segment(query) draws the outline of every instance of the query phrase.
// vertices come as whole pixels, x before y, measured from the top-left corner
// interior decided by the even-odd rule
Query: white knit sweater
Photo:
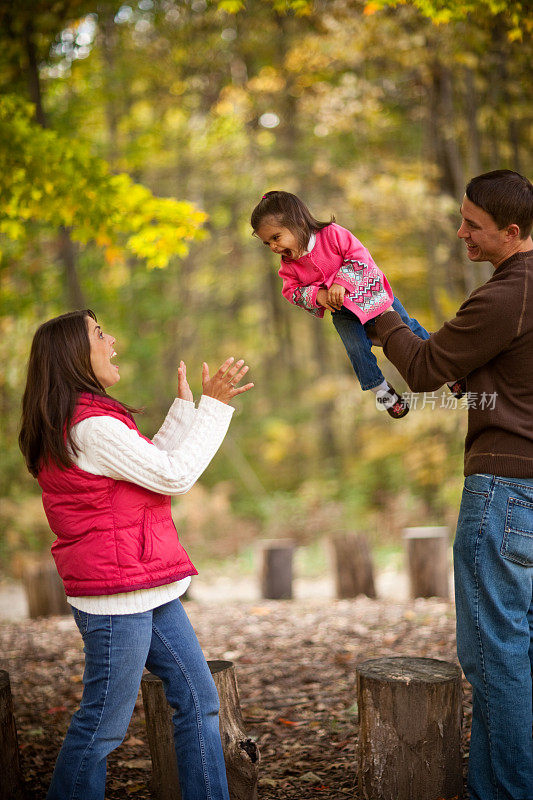
[[[203,394],[196,409],[193,402],[176,399],[170,409],[161,428],[153,438],[153,446],[116,418],[104,416],[90,417],[72,427],[72,438],[79,451],[73,458],[75,464],[84,471],[118,480],[127,480],[157,493],[175,495],[187,492],[206,468],[220,446],[228,429],[234,409],[230,406]],[[164,586],[118,594],[86,597],[67,597],[68,602],[77,609],[94,614],[124,614],[137,613],[157,607],[178,597],[185,592],[191,581],[189,577]]]

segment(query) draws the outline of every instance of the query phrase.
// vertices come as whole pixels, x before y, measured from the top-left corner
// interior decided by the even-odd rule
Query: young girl
[[[386,277],[376,265],[369,252],[352,233],[334,222],[321,222],[314,218],[304,203],[295,195],[282,191],[270,191],[265,194],[252,212],[251,223],[255,235],[274,252],[282,257],[279,273],[283,281],[282,293],[287,300],[318,317],[323,317],[325,308],[331,311],[333,323],[342,340],[362,389],[374,391],[377,405],[385,408],[391,417],[399,420],[409,412],[409,404],[385,379],[372,352],[372,343],[363,326],[391,306],[414,333],[424,340],[430,335],[415,319],[410,318],[400,302],[393,294]],[[458,380],[447,385],[458,398],[462,395],[462,388]]]

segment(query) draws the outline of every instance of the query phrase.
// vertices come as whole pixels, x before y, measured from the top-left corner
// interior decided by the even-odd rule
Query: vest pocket
[[[533,503],[528,502],[511,497],[508,501],[505,529],[502,544],[500,549],[501,555],[513,562],[529,567],[533,567]]]
[[[150,508],[145,508],[143,521],[142,534],[142,548],[140,560],[144,562],[150,561],[152,557],[153,546],[152,525],[152,512]]]

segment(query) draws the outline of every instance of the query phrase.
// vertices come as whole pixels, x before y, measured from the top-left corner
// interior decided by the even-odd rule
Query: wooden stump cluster
[[[461,671],[455,664],[428,658],[391,657],[374,659],[362,663],[357,669],[357,687],[360,721],[358,771],[359,794],[365,800],[457,800],[462,794],[461,724],[462,715],[461,696]]]
[[[258,767],[260,756],[257,746],[245,733],[233,662],[216,660],[208,662],[220,699],[219,723],[230,796],[230,800],[257,800]],[[155,675],[147,674],[142,677],[141,685],[149,745],[152,762],[152,789],[155,800],[181,800],[178,772],[173,736],[172,710],[167,702],[161,680]]]

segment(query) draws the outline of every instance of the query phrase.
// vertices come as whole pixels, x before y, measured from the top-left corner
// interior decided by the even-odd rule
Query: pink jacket
[[[283,281],[282,295],[290,302],[303,308],[318,317],[323,317],[325,309],[316,303],[317,292],[321,288],[329,289],[334,282],[346,288],[343,305],[354,313],[362,323],[369,321],[391,306],[394,299],[393,293],[385,276],[374,262],[369,252],[351,232],[335,223],[331,224],[316,233],[316,242],[311,252],[296,260],[283,257],[279,274]]]
[[[52,552],[67,595],[72,597],[81,596],[108,595],[164,585],[197,573],[180,542],[171,516],[170,497],[153,492],[134,484],[88,473],[75,466],[64,470],[53,464],[40,469],[38,480],[43,492],[43,504],[51,529],[57,538],[52,547]],[[92,416],[111,416],[120,420],[131,429],[138,430],[133,418],[113,399],[84,393],[80,395],[72,424]]]

